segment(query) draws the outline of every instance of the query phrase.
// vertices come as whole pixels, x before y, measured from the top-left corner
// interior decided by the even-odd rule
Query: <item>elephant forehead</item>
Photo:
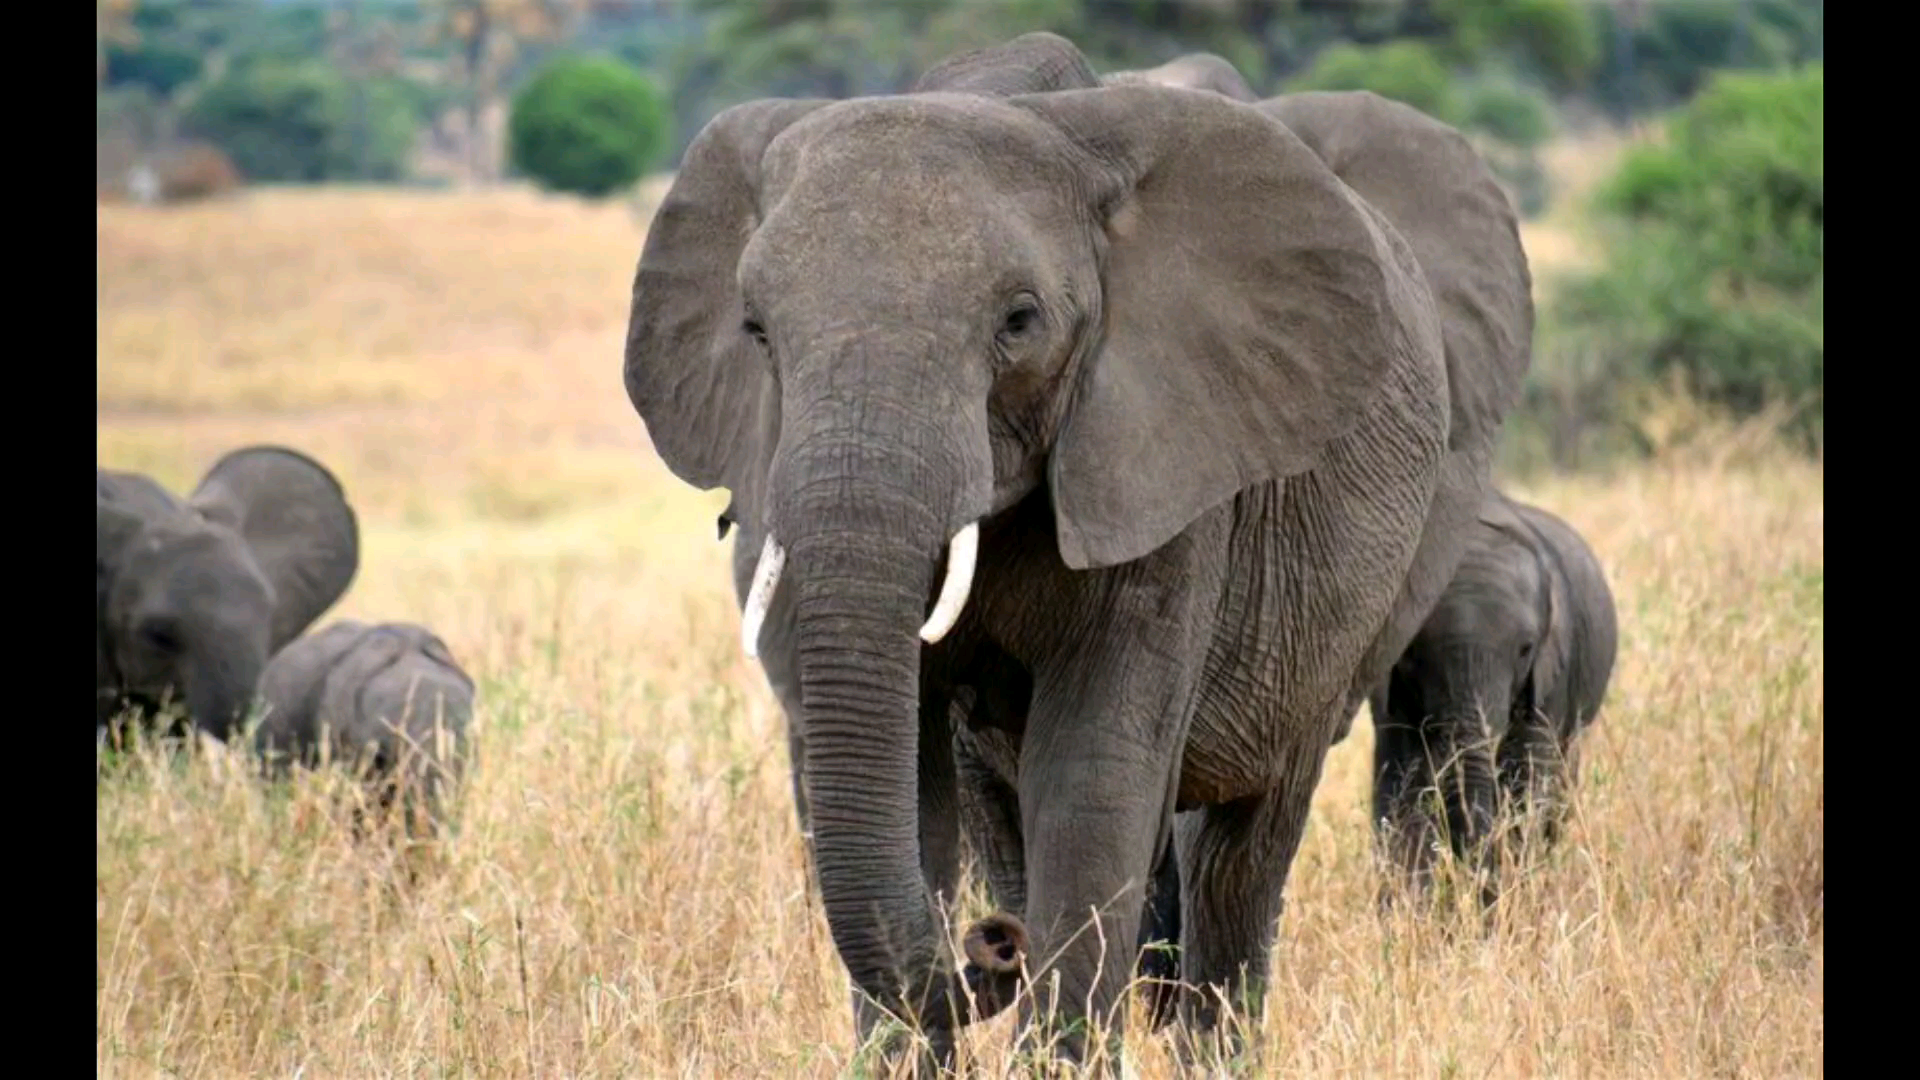
[[[809,137],[778,141],[769,156],[762,223],[741,259],[742,284],[779,288],[819,279],[822,261],[832,263],[835,277],[874,274],[947,285],[1006,265],[1043,260],[1071,230],[1074,186],[1045,132],[1029,130],[1038,122],[1010,108],[989,115],[959,107],[890,102],[860,103],[861,108],[810,120]]]
[[[229,530],[188,522],[162,522],[148,529],[129,552],[126,573],[120,576],[150,600],[178,609],[220,605],[247,605],[271,602],[271,589],[243,542]]]

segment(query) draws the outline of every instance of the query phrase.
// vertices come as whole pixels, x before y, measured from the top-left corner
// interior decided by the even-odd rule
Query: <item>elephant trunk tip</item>
[[[969,928],[963,940],[963,950],[970,966],[990,975],[1004,975],[1017,973],[1029,947],[1029,936],[1022,921],[1011,913],[999,912],[976,921]]]

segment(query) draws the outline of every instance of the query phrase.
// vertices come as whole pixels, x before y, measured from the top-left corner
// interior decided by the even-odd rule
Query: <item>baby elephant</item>
[[[476,687],[439,637],[421,626],[396,621],[373,625],[341,619],[320,632],[296,639],[272,659],[260,681],[259,694],[267,708],[255,738],[256,748],[274,773],[282,773],[292,761],[313,767],[321,762],[323,749],[331,759],[357,765],[366,753],[382,810],[391,807],[397,795],[406,794],[405,808],[410,831],[422,832],[421,806],[434,823],[442,820],[445,787],[461,777]]]
[[[1492,860],[1514,812],[1530,799],[1542,812],[1544,842],[1553,844],[1564,809],[1562,791],[1575,769],[1575,738],[1593,722],[1604,698],[1616,654],[1616,614],[1613,597],[1597,559],[1578,533],[1554,515],[1494,492],[1474,523],[1474,540],[1441,599],[1370,702],[1376,733],[1373,812],[1383,850],[1417,888],[1428,885],[1434,832],[1443,826],[1449,847],[1484,871],[1481,900],[1489,906],[1498,896]]]

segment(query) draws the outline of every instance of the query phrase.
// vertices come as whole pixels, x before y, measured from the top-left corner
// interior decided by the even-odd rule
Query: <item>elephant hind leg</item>
[[[1210,807],[1180,818],[1181,928],[1182,1016],[1194,1034],[1216,1035],[1230,1008],[1235,1024],[1250,1032],[1264,1010],[1271,951],[1284,907],[1284,892],[1291,865],[1303,837],[1314,792],[1325,759],[1324,744],[1303,739],[1289,750],[1285,785],[1264,795]],[[1239,1030],[1227,1032],[1222,1050],[1237,1052],[1245,1035]]]

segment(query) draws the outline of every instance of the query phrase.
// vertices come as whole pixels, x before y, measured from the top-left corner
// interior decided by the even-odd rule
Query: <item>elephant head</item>
[[[260,679],[259,694],[267,708],[254,739],[264,762],[276,773],[292,762],[315,766],[325,757],[351,765],[370,755],[368,764],[384,805],[404,796],[409,825],[419,828],[427,820],[416,809],[437,820],[443,810],[443,789],[461,777],[475,694],[474,681],[455,659],[443,640],[425,627],[400,621],[372,625],[343,619],[292,642],[274,656]]]
[[[1234,65],[1216,54],[1197,52],[1183,55],[1154,68],[1136,71],[1113,72],[1101,78],[1106,85],[1152,84],[1212,91],[1241,102],[1252,103],[1260,100]]]
[[[821,894],[839,953],[862,992],[930,1019],[955,1006],[956,983],[935,956],[933,913],[916,858],[916,738],[921,648],[942,640],[964,613],[978,560],[981,522],[1019,506],[1051,523],[1057,557],[1073,570],[1117,566],[1150,553],[1245,487],[1308,470],[1409,356],[1438,348],[1431,299],[1403,240],[1284,125],[1217,94],[1148,84],[998,97],[940,92],[849,101],[761,100],[723,111],[696,138],[648,233],[635,277],[624,373],[629,394],[665,464],[694,487],[731,489],[734,515],[765,540],[741,628],[752,653],[775,588],[791,590],[806,747],[806,783]]]
[[[224,740],[243,717],[270,656],[300,633],[343,594],[358,568],[358,519],[333,475],[304,454],[280,447],[256,446],[230,452],[213,465],[187,501],[177,500],[146,476],[106,469],[97,469],[97,722],[103,727],[124,700],[149,709],[169,695],[183,700],[194,726]]]
[[[1568,646],[1568,624],[1557,615],[1565,605],[1564,584],[1549,570],[1549,552],[1524,521],[1500,503],[1491,503],[1476,522],[1474,539],[1446,591],[1395,668],[1388,701],[1395,707],[1403,697],[1412,708],[1443,723],[1483,731],[1494,742],[1504,735],[1514,714],[1531,714],[1538,706],[1538,689],[1557,684]]]

